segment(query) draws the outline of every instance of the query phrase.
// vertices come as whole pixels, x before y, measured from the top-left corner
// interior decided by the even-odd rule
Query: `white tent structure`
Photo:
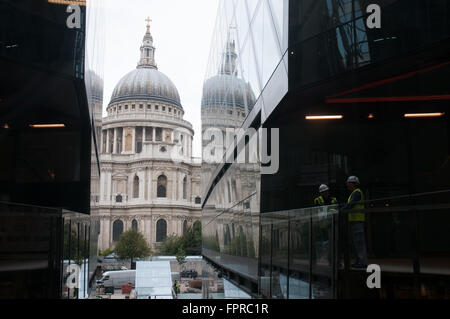
[[[137,299],[173,299],[172,288],[172,283],[170,261],[141,261],[136,263],[136,277],[135,290]]]

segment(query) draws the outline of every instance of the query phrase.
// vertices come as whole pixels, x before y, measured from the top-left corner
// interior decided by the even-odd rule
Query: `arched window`
[[[157,197],[160,198],[166,198],[167,196],[167,177],[163,175],[162,175],[158,177],[157,188]]]
[[[164,240],[167,236],[167,223],[165,220],[161,219],[162,220],[158,220],[156,227],[156,242],[163,242]]]
[[[119,241],[120,237],[123,232],[124,226],[122,221],[120,220],[116,220],[113,224],[113,241],[115,242]]]
[[[132,229],[138,231],[138,224],[137,220],[133,219],[132,224]]]
[[[187,223],[187,222],[186,219],[183,223],[183,235],[185,235],[187,231],[187,226],[188,228]]]
[[[187,177],[184,177],[183,182],[183,199],[187,199]]]
[[[133,186],[133,198],[139,198],[139,177],[137,176],[134,177]]]

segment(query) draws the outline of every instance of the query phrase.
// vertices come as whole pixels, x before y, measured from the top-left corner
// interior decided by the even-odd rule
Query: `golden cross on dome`
[[[149,33],[150,27],[150,22],[152,22],[152,21],[148,16],[147,19],[144,20],[147,22],[147,30]]]

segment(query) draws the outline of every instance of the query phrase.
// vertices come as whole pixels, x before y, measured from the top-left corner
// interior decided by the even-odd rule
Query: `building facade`
[[[243,122],[242,129],[278,129],[278,172],[241,180],[241,189],[257,182],[248,193],[239,192],[237,197],[221,196],[229,187],[229,179],[239,174],[245,164],[223,162],[205,170],[206,180],[203,208],[204,257],[216,272],[215,279],[226,278],[254,297],[299,299],[320,298],[448,298],[450,240],[445,229],[449,222],[449,141],[448,96],[449,92],[448,79],[450,49],[449,6],[448,1],[377,1],[381,28],[372,25],[374,11],[370,1],[344,0],[320,1],[249,1],[241,0],[236,2],[221,1],[210,59],[210,69],[219,69],[230,31],[236,34],[236,63],[245,82],[249,82],[256,97],[254,106]],[[365,200],[363,230],[368,262],[380,266],[383,283],[381,289],[368,289],[366,272],[353,267],[354,252],[349,211],[344,208],[350,194],[346,187],[347,178],[354,175],[359,177]],[[314,207],[320,184],[327,184],[341,205]],[[261,162],[255,165],[255,173],[267,165]],[[258,238],[253,255],[251,238]],[[255,220],[257,227],[248,227],[249,220]]]
[[[95,214],[98,203],[95,195],[90,197],[90,190],[97,191],[100,172],[98,152],[98,128],[101,123],[101,108],[103,89],[103,1],[6,1],[0,1],[0,63],[2,71],[0,78],[0,144],[2,151],[0,175],[0,253],[1,257],[0,284],[0,298],[38,299],[53,298],[85,298],[95,283],[94,275],[97,267],[97,246],[98,224],[91,214]],[[68,266],[78,267],[81,271],[78,290],[67,286]],[[74,26],[68,23],[70,16],[76,20]]]
[[[159,71],[155,59],[155,50],[149,24],[140,49],[141,55],[137,68],[123,77],[116,86],[107,109],[107,114],[102,123],[101,146],[101,169],[99,203],[99,215],[101,222],[99,242],[99,250],[112,249],[122,233],[134,227],[144,235],[153,250],[169,235],[182,236],[186,229],[201,217],[201,188],[200,161],[192,157],[192,148],[194,132],[191,124],[183,119],[184,113],[177,88],[167,76]]]

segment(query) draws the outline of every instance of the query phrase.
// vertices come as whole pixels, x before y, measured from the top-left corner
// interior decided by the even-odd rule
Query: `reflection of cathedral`
[[[226,48],[221,58],[221,62],[217,74],[213,75],[205,81],[203,88],[202,107],[202,128],[203,144],[204,151],[206,145],[211,142],[213,137],[204,133],[210,129],[217,129],[222,131],[224,147],[223,154],[226,150],[227,134],[226,130],[231,128],[236,129],[241,127],[255,103],[255,96],[251,87],[252,86],[239,76],[237,61],[238,61],[238,56],[236,52],[236,45],[235,41],[228,40],[226,44]],[[216,167],[216,163],[211,164],[204,161],[202,165],[202,181],[203,193],[205,192],[213,172]]]
[[[219,259],[231,269],[235,266],[236,256],[249,258],[253,260],[258,253],[258,248],[255,244],[259,239],[259,202],[260,168],[259,163],[244,163],[234,163],[216,182],[203,209],[203,255],[212,260]],[[225,142],[231,142],[227,137],[227,129],[236,129],[241,128],[256,102],[254,91],[246,75],[245,64],[240,55],[236,52],[238,48],[229,31],[226,43],[220,45],[221,56],[215,58],[216,63],[209,72],[203,88],[202,113],[203,151],[215,153],[220,149],[216,142],[216,134],[212,137],[204,132],[211,129],[221,132],[225,143],[223,151],[231,149]],[[207,154],[203,153],[204,159],[202,166],[203,195],[206,196],[214,175],[221,163],[211,163],[206,160]],[[207,147],[210,143],[216,145],[214,149]],[[209,268],[204,268],[207,273]]]
[[[99,249],[112,248],[123,232],[133,227],[139,229],[154,249],[167,235],[181,236],[185,230],[201,217],[200,160],[192,159],[192,144],[194,132],[191,124],[183,119],[184,112],[177,89],[168,77],[158,70],[155,60],[155,48],[148,24],[141,48],[141,57],[137,68],[123,77],[116,86],[107,110],[108,115],[103,120],[100,149],[101,149],[100,208],[101,227],[99,241]]]

